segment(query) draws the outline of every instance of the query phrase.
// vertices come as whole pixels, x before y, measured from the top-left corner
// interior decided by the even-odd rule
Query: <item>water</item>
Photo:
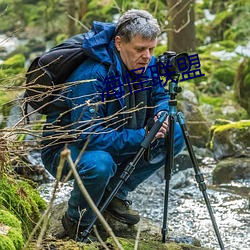
[[[211,173],[215,165],[212,159],[206,158],[202,164],[201,170],[204,176],[207,187],[207,192],[220,233],[226,250],[250,250],[250,205],[249,200],[250,184],[250,180],[240,181],[230,183],[216,186],[212,185]],[[167,223],[170,233],[175,235],[195,237],[201,241],[202,246],[216,250],[220,249],[202,193],[198,188],[194,176],[194,170],[190,168],[174,174],[170,182],[170,188],[168,208],[168,219]],[[137,191],[130,194],[130,197],[133,201],[133,208],[138,210],[141,216],[147,218],[159,227],[159,232],[162,225],[162,219],[164,211],[164,205],[165,183],[160,174],[156,173],[154,176],[138,187]],[[72,186],[72,181],[59,188],[56,199],[56,203],[67,200],[69,197]],[[53,187],[53,183],[40,185],[41,194],[47,202],[50,198]]]

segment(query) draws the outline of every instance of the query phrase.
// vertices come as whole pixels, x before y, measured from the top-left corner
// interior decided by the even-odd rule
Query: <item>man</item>
[[[157,44],[157,37],[160,31],[157,21],[152,15],[145,11],[139,10],[131,10],[124,13],[120,18],[117,24],[94,22],[92,30],[87,33],[83,45],[88,57],[73,73],[68,80],[68,87],[61,93],[62,97],[54,103],[54,109],[47,117],[47,124],[44,129],[44,148],[42,152],[42,159],[47,170],[55,177],[61,153],[66,143],[71,152],[72,159],[77,162],[77,170],[88,192],[97,206],[106,198],[119,181],[120,176],[124,169],[140,148],[140,144],[146,136],[145,126],[148,119],[152,117],[157,120],[161,112],[168,111],[168,105],[169,95],[160,82],[156,84],[149,80],[142,86],[140,79],[152,79],[152,72],[149,67],[156,64],[153,52]],[[136,187],[164,165],[165,159],[164,137],[168,129],[168,120],[166,119],[156,136],[151,146],[150,159],[146,160],[142,157],[130,177],[122,186],[106,210],[111,215],[118,220],[131,225],[139,222],[140,216],[130,208],[131,203],[127,199],[128,193],[136,189]],[[75,182],[68,204],[68,209],[62,220],[65,230],[71,238],[81,237],[81,232],[92,222],[94,215]],[[184,142],[178,122],[175,126],[175,155],[184,149]],[[68,174],[70,168],[66,162],[63,171],[63,176]],[[77,225],[80,219],[80,229],[77,236]],[[86,146],[85,151],[81,154],[82,149]],[[82,82],[77,81],[89,80]]]

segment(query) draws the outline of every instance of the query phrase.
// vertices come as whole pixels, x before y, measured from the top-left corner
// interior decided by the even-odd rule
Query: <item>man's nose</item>
[[[146,50],[145,50],[142,56],[144,59],[150,59],[151,58],[151,54],[149,50],[150,49]]]

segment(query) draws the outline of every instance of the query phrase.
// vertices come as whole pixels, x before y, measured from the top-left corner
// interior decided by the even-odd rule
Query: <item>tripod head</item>
[[[179,93],[181,93],[182,89],[179,85],[178,87],[179,75],[178,73],[178,77],[177,75],[176,80],[173,80],[169,81],[169,87],[168,91],[169,89],[170,98],[171,100],[176,98],[174,97]]]

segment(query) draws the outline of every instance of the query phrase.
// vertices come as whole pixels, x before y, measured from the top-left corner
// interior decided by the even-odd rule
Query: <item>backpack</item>
[[[34,59],[34,60],[29,67],[26,73],[26,86],[24,95],[25,105],[25,114],[27,115],[29,105],[35,110],[41,114],[47,114],[51,110],[51,106],[56,97],[60,97],[58,93],[62,88],[65,84],[66,80],[71,74],[86,58],[82,44],[84,39],[85,34],[79,34],[72,37],[65,41],[61,44],[51,49],[47,52],[40,56]]]

